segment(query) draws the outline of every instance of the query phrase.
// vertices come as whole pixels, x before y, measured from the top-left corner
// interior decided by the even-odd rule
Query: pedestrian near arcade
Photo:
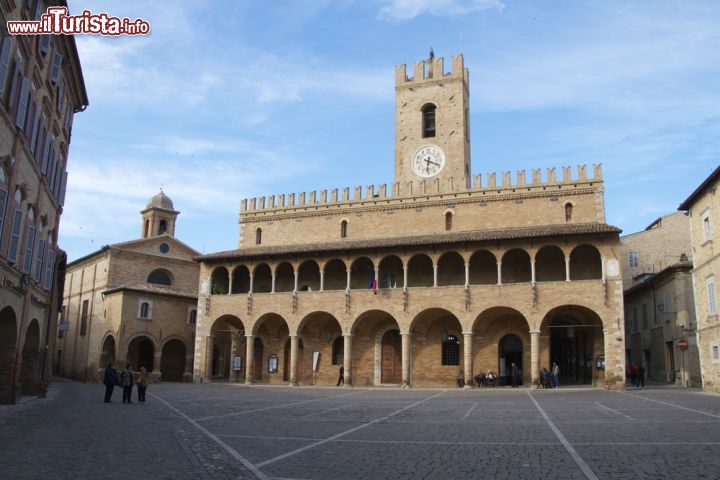
[[[510,370],[511,376],[511,383],[513,388],[517,388],[518,387],[519,379],[519,370],[515,362],[513,362],[512,361]]]
[[[553,362],[553,366],[551,372],[552,384],[552,388],[556,388],[555,389],[559,388],[559,376],[560,370],[558,364],[555,362]]]
[[[636,387],[644,389],[645,383],[645,368],[644,364],[640,364],[638,368],[637,375],[637,380]]]
[[[134,376],[134,372],[132,371],[131,364],[127,364],[125,369],[122,371],[121,376],[120,382],[123,389],[123,403],[132,404],[131,397],[133,385],[135,381]]]
[[[336,387],[337,386],[344,386],[344,366],[342,362],[339,365],[339,376]]]
[[[117,377],[117,371],[113,368],[112,363],[109,363],[106,368],[104,372],[104,378],[103,382],[105,386],[105,392],[104,403],[110,403],[112,394],[115,386],[118,382]]]
[[[638,366],[636,362],[632,362],[629,368],[630,377],[631,385],[637,385],[637,380]]]
[[[148,373],[145,367],[141,367],[137,382],[138,395],[137,393],[138,403],[145,403],[145,395],[148,383]]]

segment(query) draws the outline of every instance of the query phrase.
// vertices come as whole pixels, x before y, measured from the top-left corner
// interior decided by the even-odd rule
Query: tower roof
[[[161,190],[158,194],[154,195],[149,201],[146,207],[147,209],[154,208],[159,208],[167,210],[174,210],[173,203],[171,199]]]

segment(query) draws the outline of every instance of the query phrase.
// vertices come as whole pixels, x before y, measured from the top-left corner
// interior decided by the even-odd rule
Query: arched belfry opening
[[[175,210],[171,199],[161,190],[158,194],[154,195],[148,202],[144,210],[140,212],[142,216],[142,238],[149,238],[161,235],[167,235],[174,236],[175,230],[176,219],[180,212]]]

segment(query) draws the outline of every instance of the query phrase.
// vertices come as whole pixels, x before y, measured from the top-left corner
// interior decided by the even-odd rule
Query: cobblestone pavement
[[[54,380],[47,399],[32,399],[18,406],[0,406],[0,479],[92,479],[99,478],[220,479],[458,479],[462,478],[537,479],[609,479],[720,478],[720,396],[670,386],[615,392],[591,389],[530,390],[492,389],[479,390],[252,387],[235,384],[151,384],[145,404],[122,405],[120,392],[116,389],[113,404],[103,404],[104,386]]]

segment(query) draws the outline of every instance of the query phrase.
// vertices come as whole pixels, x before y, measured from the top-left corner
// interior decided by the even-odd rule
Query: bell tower
[[[166,234],[174,237],[176,218],[180,212],[174,210],[173,203],[171,199],[161,190],[158,194],[154,195],[149,201],[145,209],[140,212],[142,216],[142,223],[141,238],[148,238]]]
[[[432,48],[428,59],[414,63],[413,77],[408,77],[405,63],[395,67],[396,98],[395,115],[395,182],[419,184],[422,180],[439,183],[440,191],[461,191],[469,188],[471,177],[469,123],[469,72],[464,66],[462,53],[451,58],[452,68],[450,73],[444,72],[444,58],[435,58]]]

